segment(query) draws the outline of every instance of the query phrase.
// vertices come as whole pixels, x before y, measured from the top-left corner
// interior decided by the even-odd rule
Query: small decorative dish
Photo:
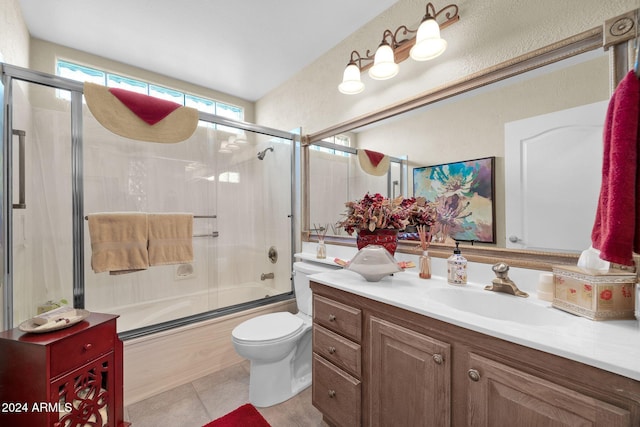
[[[43,324],[38,324],[36,319],[40,316],[37,316],[21,323],[18,327],[21,331],[31,333],[44,333],[63,329],[74,325],[85,319],[90,315],[89,311],[82,309],[75,309],[64,314],[61,314],[59,318],[52,319]]]
[[[396,260],[383,246],[377,245],[369,245],[362,248],[347,265],[345,269],[353,271],[361,275],[369,282],[376,282],[391,274],[402,271]]]

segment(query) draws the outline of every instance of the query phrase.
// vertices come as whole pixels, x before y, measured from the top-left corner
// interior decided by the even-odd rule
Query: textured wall
[[[21,11],[18,0],[2,0],[0,3],[0,62],[4,62],[23,67],[28,67],[29,51],[29,33],[22,17]]]
[[[287,82],[258,101],[256,105],[256,120],[263,125],[288,130],[300,126],[304,134],[320,131],[330,126],[384,107],[472,73],[603,24],[604,20],[637,8],[639,0],[542,0],[534,2],[527,0],[490,0],[482,1],[464,0],[458,1],[460,21],[441,32],[449,44],[448,51],[433,61],[423,63],[407,60],[400,65],[400,74],[390,81],[375,81],[363,74],[366,91],[354,96],[343,95],[336,90],[352,49],[364,53],[368,49],[374,50],[380,41],[385,27],[393,30],[403,24],[415,27],[424,13],[426,2],[422,0],[400,0],[397,4],[357,31]],[[433,2],[437,9],[449,2]]]

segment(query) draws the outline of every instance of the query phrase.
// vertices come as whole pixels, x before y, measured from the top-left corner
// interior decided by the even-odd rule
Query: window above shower
[[[351,147],[352,145],[350,136],[346,134],[340,134],[323,139],[324,142],[335,145],[339,147]],[[342,151],[340,148],[336,149],[328,146],[312,145],[308,148],[314,151],[318,151],[341,156],[348,157],[350,154],[346,151]]]
[[[215,100],[190,94],[141,80],[113,73],[64,60],[58,59],[56,63],[56,75],[82,82],[91,82],[109,87],[118,88],[159,98],[194,108],[200,111],[239,121],[244,121],[244,108]],[[238,133],[238,129],[221,125],[205,124],[219,130],[223,130],[232,133]],[[60,98],[70,100],[70,95],[69,91],[58,90],[56,95]]]

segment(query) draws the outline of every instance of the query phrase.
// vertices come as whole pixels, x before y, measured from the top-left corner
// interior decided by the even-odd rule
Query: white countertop
[[[594,321],[573,315],[552,307],[550,303],[532,297],[525,299],[506,294],[484,291],[484,284],[472,283],[462,287],[448,285],[444,277],[434,276],[431,280],[420,279],[415,272],[406,271],[386,277],[378,282],[368,282],[357,273],[345,269],[311,275],[312,280],[338,289],[401,308],[471,330],[577,361],[636,380],[640,380],[640,328],[637,320],[620,320]],[[548,321],[539,318],[532,324],[527,322],[525,310],[519,312],[520,321],[499,320],[486,315],[481,315],[449,307],[434,300],[433,290],[449,288],[471,293],[471,301],[476,297],[487,306],[492,300],[484,294],[497,298],[496,303],[532,304],[549,310]]]

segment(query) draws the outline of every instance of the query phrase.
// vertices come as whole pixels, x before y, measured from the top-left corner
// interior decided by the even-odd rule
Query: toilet
[[[251,362],[250,377],[249,400],[255,407],[267,407],[286,401],[311,385],[312,345],[311,341],[312,311],[312,295],[309,284],[309,275],[332,270],[338,267],[308,262],[296,262],[293,266],[293,281],[298,309],[298,313],[280,312],[261,315],[245,321],[232,330],[232,342],[237,353]]]

